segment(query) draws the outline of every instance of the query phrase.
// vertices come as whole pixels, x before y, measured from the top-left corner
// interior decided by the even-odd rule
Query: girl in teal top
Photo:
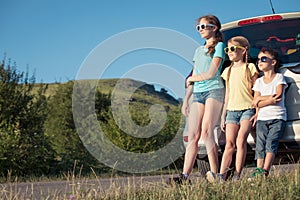
[[[222,65],[225,57],[222,33],[220,32],[221,24],[218,18],[212,15],[208,15],[198,18],[196,28],[199,33],[200,33],[201,37],[206,39],[205,45],[201,46],[196,49],[193,61],[194,61],[193,75],[188,78],[186,82],[187,86],[188,87],[193,84],[193,102],[190,107],[190,111],[188,114],[188,144],[186,150],[183,171],[180,176],[173,179],[176,182],[180,184],[184,181],[187,181],[189,176],[192,171],[198,151],[198,142],[201,136],[205,142],[207,152],[210,165],[210,172],[217,173],[219,165],[218,158],[218,149],[214,137],[214,131],[215,127],[219,121],[224,99],[224,88],[223,81],[220,76]],[[184,103],[183,106],[188,104]],[[189,98],[185,98],[185,101]]]
[[[222,66],[225,56],[224,50],[224,46],[225,46],[223,42],[218,42],[215,47],[215,51],[210,55],[209,53],[208,55],[208,50],[205,46],[201,46],[197,48],[195,52],[193,62],[194,60],[194,70],[193,75],[198,75],[202,76],[206,75],[206,78],[204,78],[200,81],[195,82],[194,87],[194,92],[203,92],[208,91],[214,89],[224,88],[223,80],[220,78],[221,67],[213,68],[210,69],[213,58],[222,58],[221,62],[219,66]],[[193,80],[197,80],[199,79],[195,79]],[[210,73],[212,74],[207,74]]]

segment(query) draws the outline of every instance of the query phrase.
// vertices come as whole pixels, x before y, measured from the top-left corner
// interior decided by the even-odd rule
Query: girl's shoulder
[[[248,67],[252,74],[257,73],[258,73],[258,71],[254,63],[248,63]]]
[[[225,49],[225,43],[220,41],[216,44],[216,48],[218,46],[224,47]]]
[[[253,63],[248,63],[248,67],[251,68],[255,67],[255,64]]]

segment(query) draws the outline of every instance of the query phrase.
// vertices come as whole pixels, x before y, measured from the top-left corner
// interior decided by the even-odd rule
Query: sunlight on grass
[[[155,182],[147,182],[141,177],[113,177],[109,179],[104,179],[109,181],[108,187],[103,185],[104,178],[99,178],[92,168],[92,173],[94,176],[94,181],[84,178],[74,173],[70,173],[65,176],[66,181],[63,182],[62,188],[64,192],[52,191],[46,192],[33,187],[33,183],[21,192],[16,190],[16,185],[21,183],[16,183],[12,182],[7,184],[0,184],[0,199],[16,200],[21,199],[64,199],[69,200],[88,199],[121,199],[147,199],[151,200],[166,199],[242,199],[300,199],[300,192],[299,188],[300,178],[299,163],[294,169],[287,172],[276,170],[267,178],[258,178],[252,181],[247,180],[248,174],[245,174],[241,181],[235,182],[228,181],[223,184],[218,183],[210,184],[205,179],[198,177],[193,177],[191,185],[184,185],[180,186],[174,185],[170,185],[166,183],[166,175],[161,175],[161,181]]]

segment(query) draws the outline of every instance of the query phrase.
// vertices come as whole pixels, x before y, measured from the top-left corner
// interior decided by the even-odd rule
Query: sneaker
[[[217,176],[217,181],[220,183],[225,183],[225,179],[223,174],[218,173]]]
[[[253,171],[248,179],[250,181],[256,178],[261,177],[267,177],[269,173],[268,170],[264,170],[261,168],[256,168],[254,171],[254,173]]]
[[[263,174],[266,178],[269,174],[269,171],[268,170],[264,170],[263,168]]]
[[[210,171],[209,170],[206,174],[206,178],[208,182],[212,183],[216,181],[216,174],[214,172]]]
[[[208,171],[206,174],[206,180],[207,178],[208,182],[213,183],[215,182],[224,183],[225,181],[223,174],[217,173],[217,174],[211,171]]]
[[[240,176],[236,174],[232,177],[232,180],[233,182],[238,181],[240,180]]]
[[[168,182],[171,183],[175,183],[177,185],[191,184],[191,182],[184,174],[180,174],[178,177],[170,178]]]
[[[235,171],[233,176],[232,179],[233,182],[241,180],[240,179],[240,175]]]

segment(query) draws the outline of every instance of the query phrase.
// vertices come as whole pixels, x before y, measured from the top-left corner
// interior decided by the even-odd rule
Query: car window
[[[290,20],[275,21],[271,22],[254,24],[245,26],[241,26],[236,28],[223,31],[225,42],[232,37],[240,35],[245,37],[250,41],[251,47],[249,52],[250,56],[254,61],[257,59],[257,55],[259,51],[262,47],[268,47],[278,51],[282,64],[291,63],[300,63],[300,19],[288,19]]]

